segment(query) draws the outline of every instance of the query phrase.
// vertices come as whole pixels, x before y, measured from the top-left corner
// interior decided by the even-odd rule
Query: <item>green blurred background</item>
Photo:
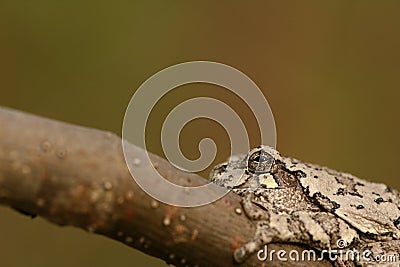
[[[238,4],[230,1],[201,1],[201,5],[191,1],[38,1],[0,0],[0,104],[63,121],[108,130],[120,134],[125,109],[136,88],[152,74],[170,65],[191,60],[209,60],[225,63],[241,70],[253,79],[262,89],[274,113],[277,127],[278,147],[281,153],[347,171],[368,179],[387,183],[400,190],[397,171],[400,147],[399,105],[400,93],[400,1],[264,1]],[[0,252],[1,266],[166,266],[162,262],[106,238],[68,227],[57,227],[39,218],[33,220],[0,206]],[[175,105],[193,96],[211,96],[224,100],[239,113],[251,133],[251,144],[256,145],[259,141],[254,119],[244,105],[223,89],[207,85],[187,85],[169,93],[157,106],[150,123],[149,150],[162,156],[159,138],[160,122]],[[195,120],[186,126],[181,137],[183,152],[190,158],[198,157],[197,142],[207,136],[215,137],[220,148],[217,161],[222,161],[228,152],[227,134],[217,124],[202,120]]]

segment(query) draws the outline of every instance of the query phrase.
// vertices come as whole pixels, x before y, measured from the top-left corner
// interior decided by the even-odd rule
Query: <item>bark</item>
[[[133,180],[126,165],[122,152],[121,138],[112,133],[56,121],[5,108],[0,108],[0,203],[30,216],[41,216],[49,221],[59,225],[71,225],[118,241],[177,266],[301,266],[307,265],[331,266],[330,261],[310,262],[289,262],[275,261],[260,262],[255,255],[242,264],[235,264],[232,257],[233,250],[253,237],[255,227],[244,214],[239,214],[234,210],[240,207],[240,198],[232,193],[211,204],[195,208],[180,208],[159,203],[143,192]],[[167,179],[179,185],[200,185],[206,182],[202,177],[180,171],[158,156],[152,155],[152,162],[158,166],[158,171]],[[287,244],[270,244],[268,249],[289,251],[295,249],[301,252],[305,247]],[[132,145],[131,150],[138,155],[145,152]]]

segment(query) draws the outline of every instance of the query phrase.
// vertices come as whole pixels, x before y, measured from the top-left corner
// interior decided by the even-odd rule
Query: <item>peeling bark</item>
[[[30,216],[40,216],[58,225],[72,225],[94,233],[106,236],[177,266],[302,266],[306,265],[331,266],[330,261],[310,262],[292,262],[272,261],[260,262],[255,255],[240,265],[233,262],[232,251],[248,240],[252,239],[255,230],[254,225],[242,214],[235,212],[235,208],[240,208],[240,198],[232,193],[213,203],[202,207],[192,208],[180,208],[157,202],[142,191],[133,180],[127,168],[122,152],[121,139],[113,133],[73,125],[44,118],[5,108],[0,108],[0,203]],[[152,160],[158,167],[158,171],[167,179],[179,185],[200,185],[206,182],[202,177],[177,170],[162,158],[152,154]],[[294,249],[300,252],[305,248],[299,246],[286,244],[270,244],[269,249],[290,251]],[[145,152],[132,145],[132,150],[139,154]]]

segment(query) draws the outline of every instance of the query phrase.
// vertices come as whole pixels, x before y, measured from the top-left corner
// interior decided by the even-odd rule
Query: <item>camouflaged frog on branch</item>
[[[277,150],[267,146],[261,146],[251,150],[247,155],[235,155],[227,162],[215,166],[210,175],[210,179],[215,183],[231,190],[242,197],[242,206],[245,213],[256,225],[256,232],[253,239],[235,251],[233,256],[236,262],[242,262],[248,257],[262,248],[267,243],[298,243],[306,245],[318,251],[338,249],[338,243],[347,244],[347,248],[363,249],[368,248],[372,251],[370,264],[380,264],[373,261],[374,255],[385,253],[400,253],[400,196],[399,192],[383,184],[370,182],[356,177],[350,174],[340,172],[316,165],[305,163],[295,159],[281,156]],[[354,263],[362,266],[366,264],[365,259]],[[353,263],[340,261],[339,265],[346,266]]]

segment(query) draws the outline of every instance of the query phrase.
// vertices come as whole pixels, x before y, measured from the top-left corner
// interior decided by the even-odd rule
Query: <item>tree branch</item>
[[[72,225],[119,241],[127,245],[164,260],[177,266],[266,266],[254,256],[240,265],[235,264],[232,257],[233,250],[253,237],[255,226],[242,214],[236,214],[235,209],[240,207],[240,198],[232,193],[211,204],[196,208],[180,208],[159,203],[144,193],[133,180],[126,166],[122,152],[121,139],[113,133],[73,125],[48,119],[5,108],[0,108],[0,203],[32,216],[39,215],[58,225]],[[181,172],[156,155],[152,155],[152,160],[162,175],[174,183],[182,185],[197,185],[204,184],[205,180],[197,175]],[[294,249],[302,252],[303,247],[286,244],[274,244],[267,247],[271,249],[288,251]],[[268,262],[268,266],[303,266],[305,262],[286,262],[274,261]],[[331,266],[329,261],[310,263],[320,266]],[[138,154],[145,152],[132,145],[131,150]]]

